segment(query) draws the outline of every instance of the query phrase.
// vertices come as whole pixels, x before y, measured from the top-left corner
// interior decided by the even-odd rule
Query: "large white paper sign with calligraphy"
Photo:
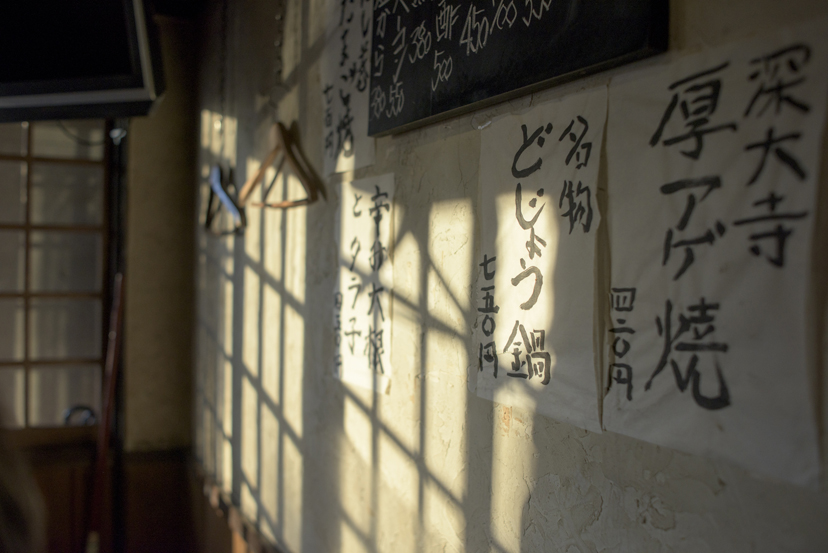
[[[386,393],[390,383],[391,309],[391,294],[393,279],[393,268],[388,253],[391,246],[394,188],[394,174],[386,175],[342,183],[341,188],[337,248],[339,259],[337,288],[334,294],[335,374],[345,382]]]
[[[322,94],[324,153],[324,175],[352,170],[373,164],[375,159],[375,148],[374,139],[368,136],[369,99],[372,10],[372,3],[366,0],[348,1],[332,1],[328,0],[326,43],[320,62]]]
[[[482,245],[475,293],[477,316],[474,342],[478,367],[476,393],[481,397],[536,412],[594,431],[600,431],[593,337],[593,311],[596,233],[601,220],[596,197],[598,171],[606,116],[607,94],[605,86],[533,108],[529,113],[501,117],[482,132],[480,171],[481,235]]]
[[[611,259],[610,318],[605,337],[608,349],[603,421],[606,429],[692,453],[728,459],[760,473],[802,484],[815,484],[820,466],[809,377],[806,308],[809,301],[809,270],[828,73],[827,27],[805,26],[793,32],[713,50],[614,81],[610,88],[608,132],[608,216]]]

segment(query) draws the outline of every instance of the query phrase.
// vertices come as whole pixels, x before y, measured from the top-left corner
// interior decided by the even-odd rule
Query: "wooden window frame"
[[[22,292],[0,292],[1,299],[22,298],[24,311],[23,323],[24,353],[22,361],[0,361],[0,371],[22,366],[24,370],[23,427],[6,427],[12,440],[19,446],[28,448],[43,445],[56,445],[95,441],[98,424],[86,426],[31,426],[30,399],[30,376],[33,368],[53,365],[98,365],[101,381],[101,392],[104,388],[104,364],[110,313],[108,307],[111,294],[110,269],[110,218],[112,141],[108,138],[113,122],[104,120],[104,151],[101,160],[75,159],[33,155],[33,140],[34,128],[39,122],[26,122],[26,155],[0,154],[0,161],[24,162],[26,166],[25,194],[26,198],[24,223],[0,223],[0,230],[25,231],[24,284]],[[33,166],[39,163],[46,163],[58,165],[75,165],[98,166],[103,168],[101,220],[99,225],[45,224],[32,224],[31,201]],[[101,237],[101,286],[99,292],[57,292],[53,291],[37,292],[31,290],[31,234],[40,231],[82,233],[94,233]],[[89,358],[31,359],[32,330],[30,326],[32,300],[40,298],[57,299],[71,299],[86,298],[99,300],[101,312],[100,351],[97,357]],[[96,416],[100,421],[101,413],[97,412]]]

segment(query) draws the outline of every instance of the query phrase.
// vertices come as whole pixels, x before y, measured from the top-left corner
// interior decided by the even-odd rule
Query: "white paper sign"
[[[391,309],[391,294],[393,279],[392,262],[388,255],[392,237],[394,174],[386,175],[342,183],[338,241],[339,263],[338,285],[334,295],[334,325],[336,346],[335,373],[341,380],[386,394],[390,383]]]
[[[372,3],[366,0],[336,1],[328,0],[327,38],[320,65],[321,75],[324,135],[324,170],[326,175],[355,169],[373,164],[375,158],[374,139],[368,136],[369,99],[372,11]]]
[[[808,302],[810,255],[828,74],[827,28],[823,25],[706,52],[612,82],[610,89],[608,133],[608,214],[611,260],[610,319],[606,334],[609,354],[606,369],[609,389],[604,401],[605,429],[689,452],[732,460],[754,471],[802,484],[815,484],[819,469],[818,448],[808,375],[806,306]]]
[[[477,395],[488,399],[537,412],[600,433],[597,381],[593,343],[593,309],[596,235],[601,218],[596,198],[598,173],[607,106],[607,88],[601,87],[539,106],[522,115],[510,115],[498,119],[482,132],[480,171],[481,238],[482,242],[476,293],[477,322],[474,347],[478,354]]]

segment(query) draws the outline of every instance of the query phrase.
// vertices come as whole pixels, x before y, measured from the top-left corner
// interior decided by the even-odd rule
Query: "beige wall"
[[[131,451],[186,447],[191,443],[192,425],[192,360],[194,233],[192,222],[195,210],[194,178],[196,147],[196,97],[194,84],[197,73],[195,24],[167,18],[157,18],[162,47],[167,89],[162,100],[148,117],[132,119],[129,127],[128,152],[126,247],[126,302],[124,324],[125,448]]]
[[[828,550],[828,494],[755,479],[736,466],[673,451],[611,433],[595,434],[527,412],[487,402],[467,392],[466,369],[474,361],[469,330],[474,319],[471,298],[474,260],[479,258],[477,203],[480,136],[468,115],[395,137],[377,139],[376,165],[356,172],[356,178],[392,172],[396,175],[396,231],[391,392],[380,396],[344,386],[333,377],[332,293],[337,260],[333,240],[339,176],[328,180],[329,201],[287,212],[247,209],[249,225],[243,238],[198,235],[196,425],[196,454],[250,519],[286,550],[312,552],[515,551],[581,553],[592,551],[780,552]],[[287,2],[282,50],[284,86],[277,86],[277,2],[247,0],[231,3],[224,106],[220,100],[219,1],[211,4],[202,73],[200,164],[202,178],[216,161],[234,165],[241,184],[272,146],[272,122],[298,123],[305,148],[317,168],[321,168],[322,121],[319,71],[325,0]],[[671,49],[687,53],[828,14],[825,2],[674,0],[672,4]],[[605,74],[535,96],[535,101],[556,97],[585,85],[608,82]],[[528,105],[530,97],[486,110],[486,118]],[[215,123],[223,111],[224,142]],[[206,184],[201,180],[202,210]]]

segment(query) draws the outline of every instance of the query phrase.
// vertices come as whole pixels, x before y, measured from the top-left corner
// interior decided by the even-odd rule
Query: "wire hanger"
[[[205,228],[214,234],[219,235],[240,234],[246,226],[246,219],[244,211],[233,199],[229,192],[229,186],[232,184],[235,189],[232,179],[232,175],[228,174],[228,179],[224,178],[222,168],[218,165],[214,165],[211,169],[209,177],[210,191],[207,203],[207,211],[205,219]],[[233,229],[229,231],[217,231],[212,228],[213,223],[220,208],[224,207],[233,220]],[[231,169],[228,173],[233,173]],[[219,199],[218,203],[214,200]]]
[[[281,153],[281,157],[276,168],[276,173],[264,192],[262,202],[253,203],[249,205],[256,207],[265,207],[285,209],[310,204],[317,201],[320,195],[327,200],[326,192],[324,186],[309,162],[294,136],[284,126],[281,122],[276,122],[276,145],[266,157],[255,174],[247,181],[239,192],[238,206],[243,209],[256,186],[263,182],[264,176],[267,170]],[[267,199],[283,167],[286,160],[291,169],[307,192],[308,196],[302,199],[268,203]]]

